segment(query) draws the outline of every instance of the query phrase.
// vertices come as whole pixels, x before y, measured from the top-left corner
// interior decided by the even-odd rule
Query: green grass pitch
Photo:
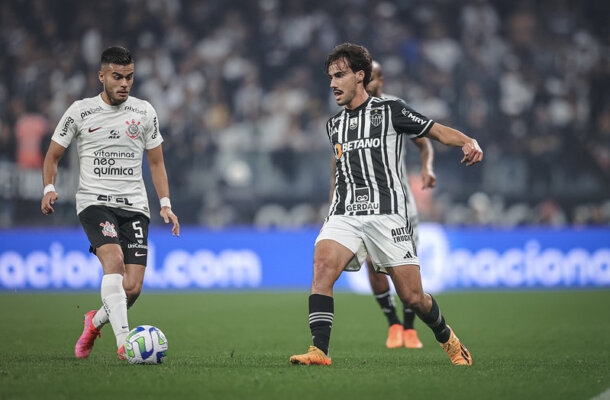
[[[444,315],[473,355],[474,366],[454,367],[421,321],[415,320],[424,349],[385,349],[386,322],[373,297],[340,292],[335,294],[335,318],[331,341],[332,366],[291,366],[288,361],[290,355],[305,352],[311,341],[307,320],[307,292],[260,292],[144,293],[129,313],[130,325],[149,324],[157,326],[166,334],[169,344],[168,357],[163,365],[131,365],[116,359],[116,349],[111,328],[106,326],[89,359],[77,360],[73,354],[74,344],[82,329],[82,315],[101,304],[97,293],[72,294],[4,292],[0,296],[0,400],[23,399],[313,399],[578,399],[608,398],[610,394],[610,348],[608,337],[610,330],[610,290],[546,291],[449,293],[436,296]]]

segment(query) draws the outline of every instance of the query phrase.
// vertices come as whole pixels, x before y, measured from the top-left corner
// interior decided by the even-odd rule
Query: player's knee
[[[405,306],[415,311],[423,310],[424,306],[424,295],[422,291],[421,293],[415,292],[411,292],[400,295],[400,299]]]
[[[332,289],[333,286],[340,273],[341,272],[337,273],[337,269],[332,263],[322,260],[318,260],[320,261],[314,262],[314,269],[312,285],[313,288],[323,291],[326,289]]]
[[[127,280],[124,280],[124,284],[123,284],[126,295],[129,303],[131,298],[132,300],[133,298],[132,304],[137,299],[141,292],[142,288],[142,284],[139,282],[131,282]]]
[[[113,273],[117,273],[123,275],[125,272],[124,258],[121,252],[106,252],[100,255],[98,251],[98,256],[103,267],[105,273],[108,274]]]

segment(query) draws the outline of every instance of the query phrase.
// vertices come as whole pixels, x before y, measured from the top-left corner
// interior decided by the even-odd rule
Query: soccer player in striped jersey
[[[366,261],[369,279],[374,296],[389,323],[388,335],[386,341],[386,348],[399,348],[403,346],[407,348],[415,349],[424,347],[414,327],[415,313],[407,306],[403,304],[403,320],[402,325],[397,314],[394,299],[394,295],[390,289],[387,275],[376,271],[369,256],[367,256]],[[422,163],[421,175],[422,179],[422,189],[433,188],[436,183],[436,176],[433,169],[434,150],[431,141],[426,137],[419,137],[412,140],[420,152]],[[371,79],[366,88],[367,92],[373,97],[384,98],[397,98],[382,92],[384,81],[383,71],[380,63],[373,59]],[[415,202],[408,180],[404,186],[407,197],[407,215],[413,230],[413,238],[416,248],[418,245],[418,216]],[[403,175],[407,179],[406,169]]]
[[[42,214],[49,215],[54,212],[53,205],[58,198],[55,186],[59,162],[72,141],[76,142],[80,168],[80,176],[76,199],[77,214],[90,242],[90,251],[97,256],[103,269],[101,288],[102,308],[85,313],[83,332],[75,345],[76,358],[87,358],[102,327],[110,322],[115,335],[118,359],[125,359],[123,343],[129,331],[127,310],[141,294],[148,252],[148,228],[150,217],[147,195],[142,175],[142,157],[146,154],[155,188],[160,201],[160,214],[166,223],[172,222],[172,235],[179,236],[180,228],[177,216],[172,212],[168,180],[163,157],[161,136],[156,111],[149,102],[130,96],[134,75],[134,63],[131,53],[123,47],[110,47],[102,53],[98,78],[103,86],[102,92],[97,96],[76,101],[67,109],[56,128],[44,160],[43,171],[44,188],[41,208]]]
[[[483,153],[476,140],[455,129],[440,124],[416,112],[399,99],[384,99],[370,96],[365,89],[371,78],[372,60],[368,50],[362,46],[346,43],[336,47],[327,57],[325,65],[336,103],[345,108],[329,119],[325,128],[334,151],[331,164],[332,196],[328,215],[317,237],[314,249],[313,276],[309,299],[309,324],[313,342],[307,353],[290,356],[291,364],[330,365],[329,346],[334,313],[333,287],[343,270],[355,264],[358,269],[364,261],[363,255],[368,254],[376,268],[390,276],[401,302],[409,307],[431,330],[454,365],[469,365],[473,362],[470,353],[447,324],[434,298],[423,289],[411,223],[407,216],[408,201],[404,187],[405,181],[402,154],[404,137],[411,139],[426,136],[445,145],[460,147],[463,153],[461,162],[470,166],[483,160]]]

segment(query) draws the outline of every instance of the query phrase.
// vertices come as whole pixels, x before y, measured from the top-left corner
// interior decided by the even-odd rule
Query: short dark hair
[[[345,57],[346,62],[353,72],[364,71],[365,74],[364,81],[365,88],[371,80],[372,68],[372,58],[368,50],[363,46],[348,43],[344,43],[335,47],[332,52],[327,56],[325,64],[325,70],[328,74],[328,69],[331,64]]]
[[[101,63],[102,65],[111,63],[119,65],[129,65],[135,62],[134,61],[130,51],[124,47],[118,46],[114,46],[108,48],[104,50],[101,56]]]

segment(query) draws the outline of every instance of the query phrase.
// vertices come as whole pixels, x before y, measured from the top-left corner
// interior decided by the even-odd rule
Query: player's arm
[[[48,215],[54,212],[53,204],[58,199],[58,195],[55,189],[54,185],[56,181],[58,170],[58,165],[64,154],[67,149],[51,139],[50,144],[44,159],[42,176],[44,189],[41,204],[41,210],[43,214]]]
[[[172,222],[172,236],[180,236],[180,227],[178,217],[173,213],[169,199],[169,184],[163,157],[162,146],[160,145],[151,149],[146,152],[149,165],[154,186],[161,203],[160,215],[166,223]]]
[[[434,150],[431,141],[426,137],[420,137],[413,140],[413,143],[417,146],[419,150],[422,163],[422,189],[431,188],[435,187],[436,181],[436,176],[433,168],[434,154]]]
[[[465,157],[460,162],[470,166],[483,160],[483,152],[476,140],[453,128],[435,122],[429,130],[427,136],[444,144],[450,146],[461,147]]]

